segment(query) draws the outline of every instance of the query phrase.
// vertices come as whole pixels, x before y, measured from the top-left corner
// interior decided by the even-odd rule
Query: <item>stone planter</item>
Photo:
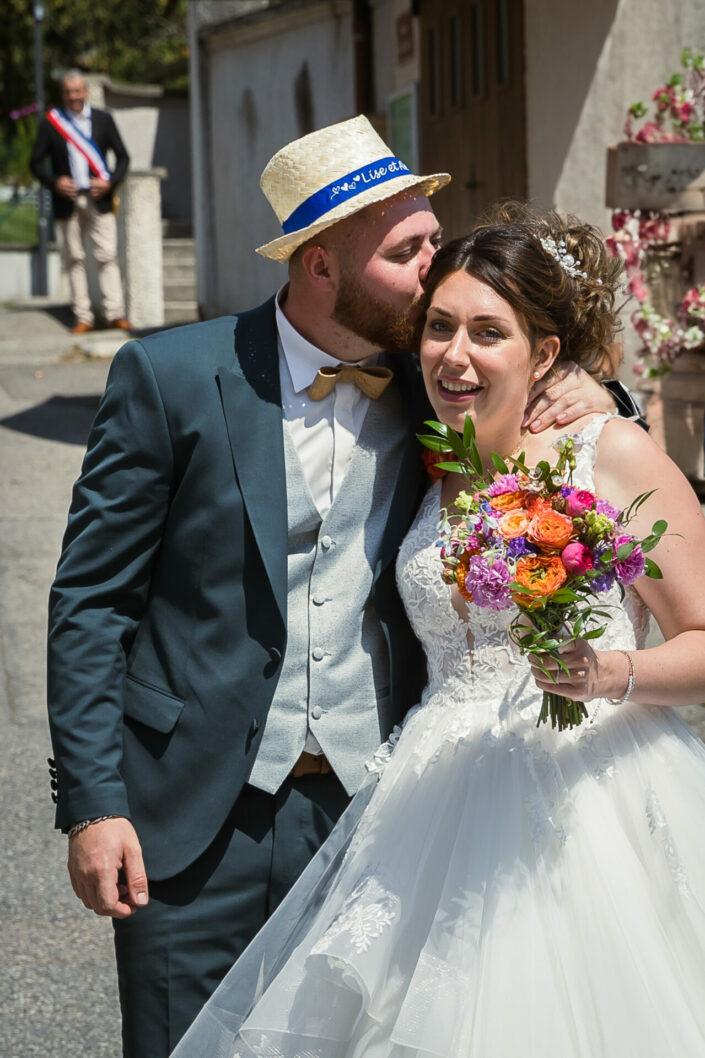
[[[641,380],[638,389],[653,439],[665,450],[688,478],[701,499],[705,499],[705,475],[703,449],[703,434],[705,415],[705,347],[700,351],[687,352],[677,358],[670,373],[662,378]]]
[[[606,206],[617,209],[666,210],[705,209],[705,143],[662,143],[648,144],[632,142],[624,142],[607,149]]]

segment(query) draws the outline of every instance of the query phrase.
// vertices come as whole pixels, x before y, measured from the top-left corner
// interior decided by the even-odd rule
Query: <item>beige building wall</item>
[[[322,1],[271,10],[255,6],[242,18],[224,24],[200,26],[191,14],[192,75],[192,128],[194,144],[195,217],[198,261],[198,300],[207,317],[247,309],[259,304],[286,280],[287,268],[256,255],[255,248],[281,234],[281,229],[259,186],[259,177],[270,156],[287,142],[316,129],[354,115],[354,94],[351,3]]]
[[[653,91],[679,68],[683,46],[705,49],[705,0],[679,0],[671,5],[655,0],[526,0],[525,9],[528,169],[529,197],[539,205],[569,210],[610,231],[610,211],[604,206],[606,147],[622,139],[626,109],[637,99],[649,104]]]

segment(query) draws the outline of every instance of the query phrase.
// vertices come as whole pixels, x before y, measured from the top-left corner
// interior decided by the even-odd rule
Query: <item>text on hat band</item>
[[[369,164],[346,175],[316,192],[299,205],[282,224],[283,231],[287,235],[307,227],[317,221],[338,204],[357,195],[368,188],[409,173],[408,167],[399,159],[392,155]]]

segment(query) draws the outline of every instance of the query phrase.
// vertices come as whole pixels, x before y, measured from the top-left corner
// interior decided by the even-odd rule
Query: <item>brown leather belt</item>
[[[303,751],[290,773],[290,778],[299,778],[304,776],[317,774],[326,775],[332,773],[332,768],[324,754],[313,754]]]

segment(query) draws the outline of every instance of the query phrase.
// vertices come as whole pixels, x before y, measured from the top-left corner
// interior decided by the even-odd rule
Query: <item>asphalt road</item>
[[[0,809],[4,855],[0,862],[0,1058],[46,1058],[51,1055],[79,1058],[120,1058],[119,1019],[110,922],[87,912],[72,894],[65,868],[66,839],[54,831],[46,758],[50,753],[44,695],[45,674],[44,651],[46,600],[59,553],[72,484],[79,471],[85,439],[107,374],[108,361],[89,360],[73,347],[64,315],[29,309],[11,312],[0,309],[0,747]],[[686,713],[702,737],[705,733],[705,710],[695,705]]]
[[[65,868],[66,839],[53,830],[53,813],[46,762],[50,747],[45,711],[45,673],[44,652],[46,601],[60,548],[72,483],[78,473],[88,429],[104,384],[108,364],[73,353],[65,325],[42,312],[0,313],[0,747],[0,809],[3,854],[0,864],[0,1058],[69,1055],[79,1058],[120,1058],[119,1017],[110,923],[85,910],[72,893]]]

